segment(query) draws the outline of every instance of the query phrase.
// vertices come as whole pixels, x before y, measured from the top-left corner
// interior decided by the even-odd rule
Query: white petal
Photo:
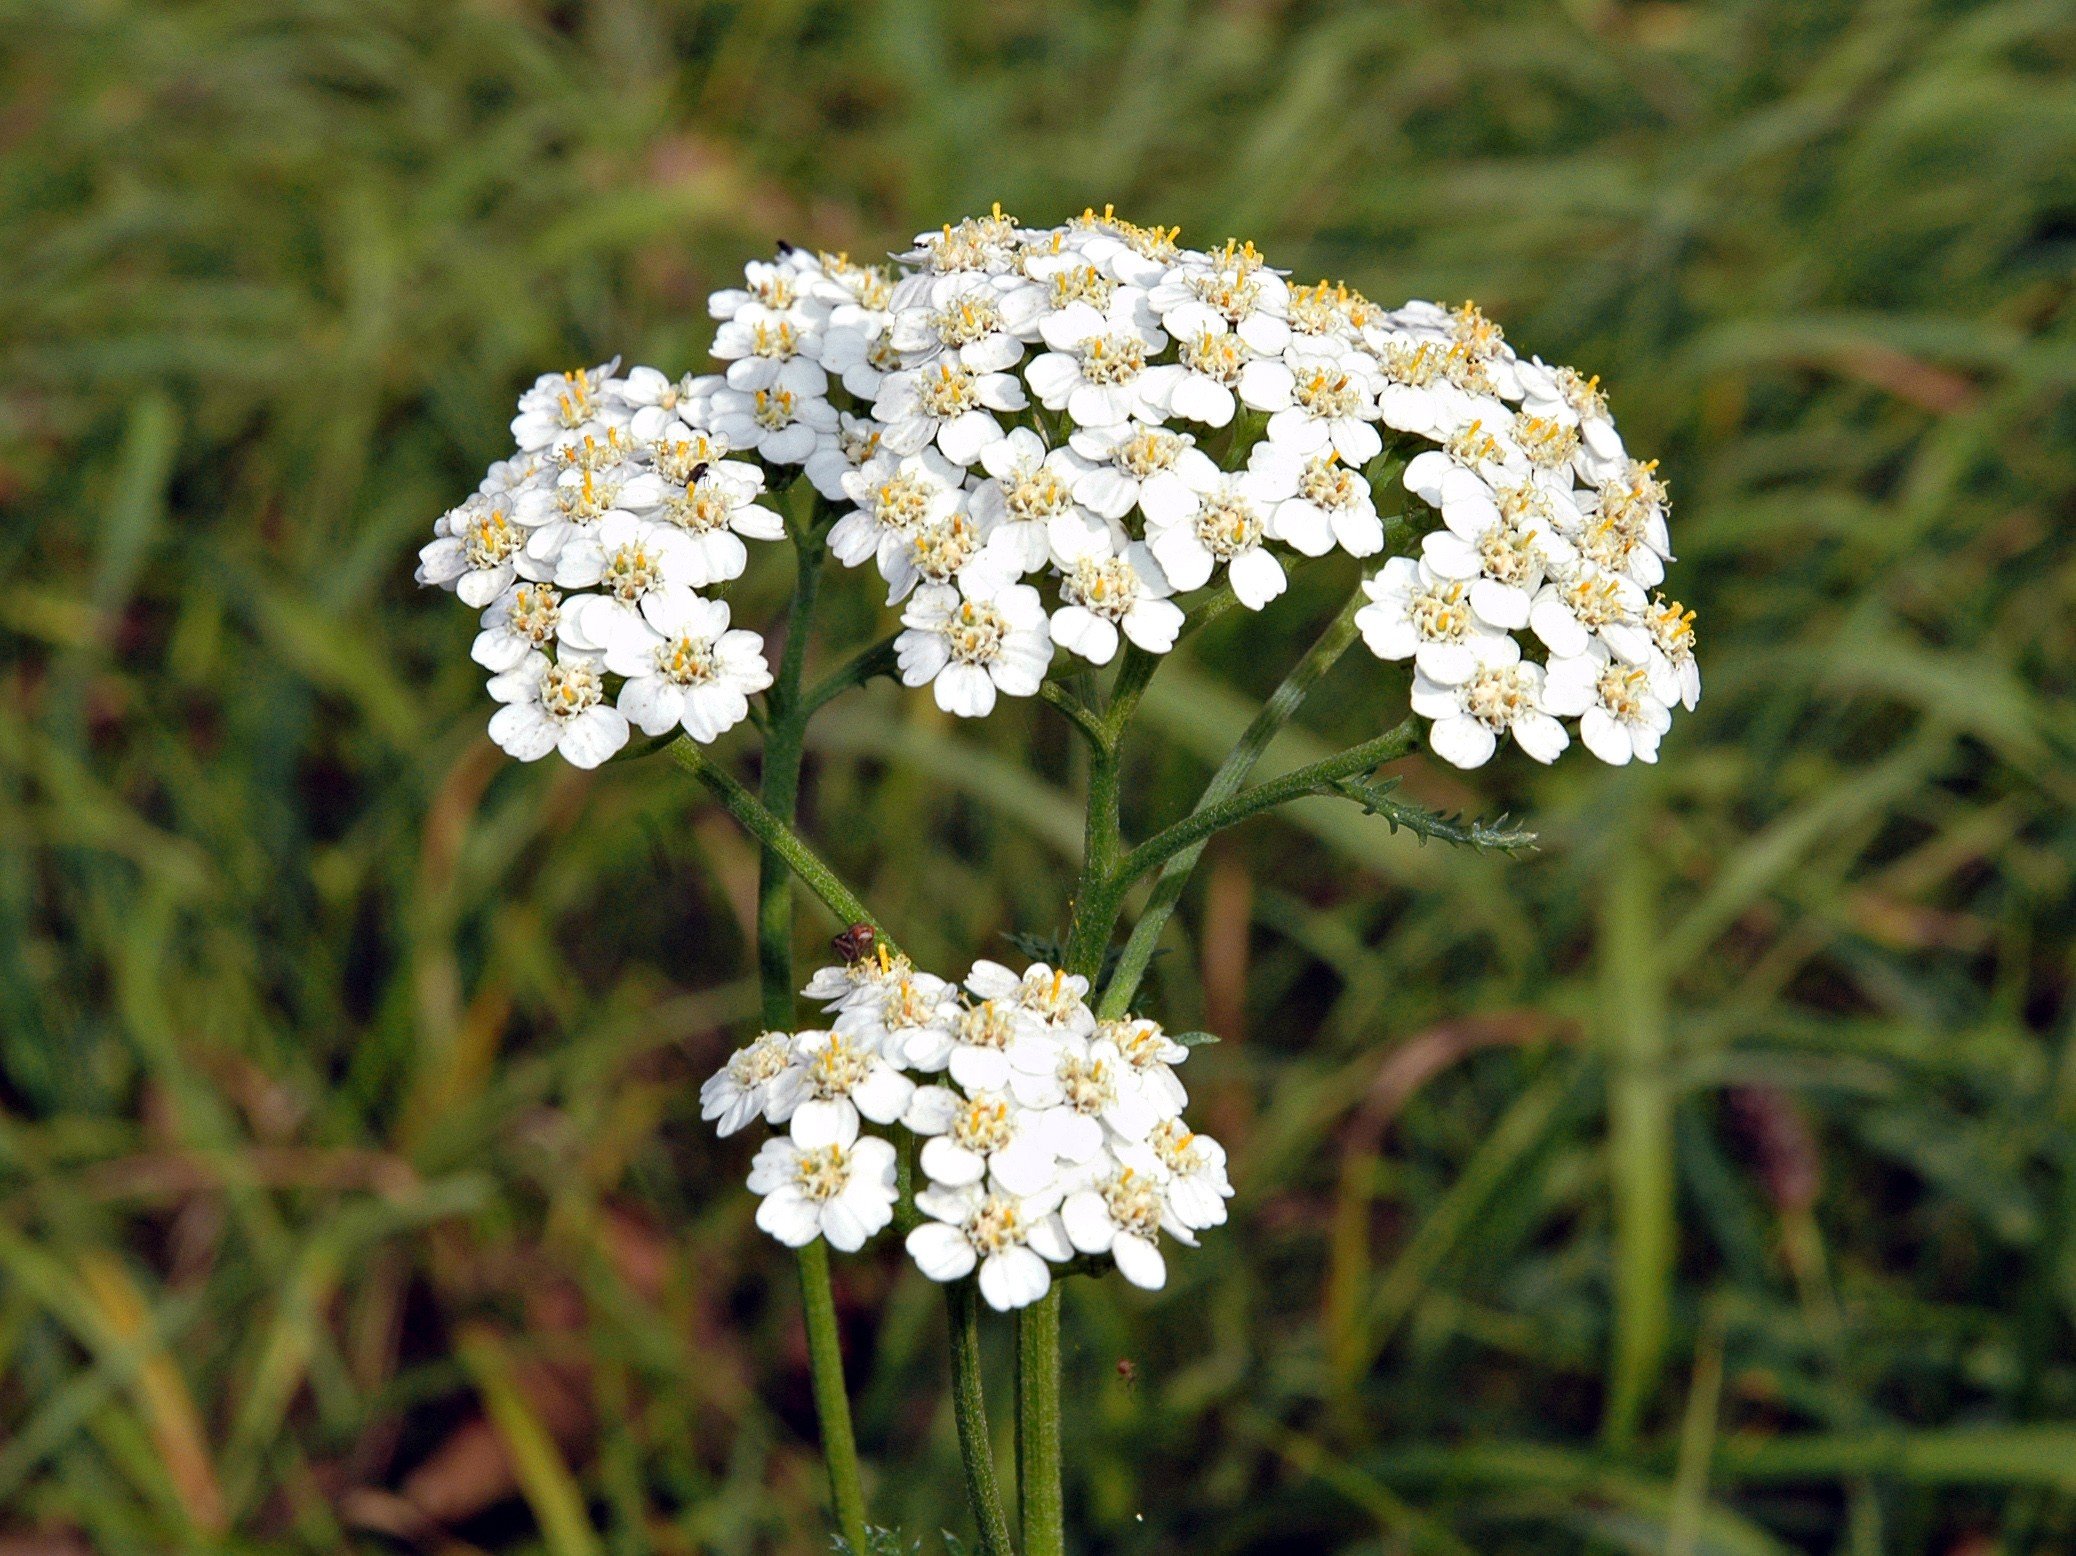
[[[905,1248],[926,1277],[942,1282],[962,1278],[971,1272],[976,1262],[975,1252],[962,1231],[940,1221],[931,1221],[915,1227],[905,1239]]]

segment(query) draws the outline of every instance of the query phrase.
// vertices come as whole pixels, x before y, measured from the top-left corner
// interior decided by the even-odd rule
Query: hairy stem
[[[799,1249],[798,1262],[813,1389],[836,1522],[854,1552],[866,1552],[866,1513],[857,1451],[845,1381],[826,1243],[819,1238]]]
[[[1017,1312],[1018,1477],[1024,1556],[1063,1556],[1065,1547],[1061,1463],[1060,1370],[1060,1282],[1056,1277],[1044,1297]]]
[[[977,1524],[983,1556],[1015,1556],[997,1482],[983,1389],[979,1338],[977,1289],[974,1280],[964,1279],[947,1284],[946,1297],[949,1316],[954,1409],[969,1501]]]
[[[1193,810],[1199,813],[1234,796],[1273,739],[1290,721],[1311,690],[1346,651],[1357,635],[1353,617],[1367,598],[1359,587],[1270,697],[1203,790]],[[1102,993],[1098,1014],[1109,1020],[1126,1014],[1163,931],[1204,848],[1202,840],[1166,860],[1147,904],[1134,925],[1116,967]]]

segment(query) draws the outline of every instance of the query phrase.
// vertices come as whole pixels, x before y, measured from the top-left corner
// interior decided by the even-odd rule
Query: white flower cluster
[[[921,1140],[908,1251],[928,1278],[948,1282],[977,1272],[980,1294],[998,1311],[1022,1307],[1046,1294],[1053,1267],[1079,1254],[1110,1257],[1128,1281],[1152,1290],[1166,1282],[1161,1235],[1192,1246],[1197,1232],[1224,1223],[1230,1189],[1223,1147],[1182,1123],[1186,1094],[1174,1068],[1189,1052],[1149,1019],[1098,1022],[1087,1003],[1088,982],[1038,962],[1020,974],[992,960],[976,962],[960,988],[881,951],[818,971],[803,992],[831,1014],[828,1029],[763,1034],[733,1055],[701,1088],[702,1111],[724,1137],[760,1118],[787,1131],[763,1143],[747,1184],[761,1199],[757,1225],[790,1247],[821,1239],[850,1252],[893,1221],[897,1199],[897,1146],[864,1126],[896,1127]]]
[[[1653,760],[1673,706],[1698,699],[1692,613],[1654,594],[1669,556],[1664,482],[1626,452],[1595,379],[1516,355],[1478,309],[1416,302],[1388,312],[1341,285],[1294,286],[1250,244],[1184,249],[1173,232],[1090,211],[1055,228],[1024,228],[999,210],[918,237],[892,268],[788,248],[710,300],[722,373],[674,381],[649,368],[545,377],[523,397],[513,427],[520,451],[440,523],[419,574],[487,611],[477,657],[496,673],[494,734],[515,754],[596,762],[625,738],[626,723],[708,739],[743,716],[743,696],[764,684],[760,646],[695,593],[741,573],[745,539],[777,539],[784,527],[756,496],[802,476],[839,511],[827,544],[845,566],[875,565],[901,615],[900,677],[963,717],[1038,691],[1057,648],[1106,665],[1126,641],[1155,654],[1173,647],[1185,617],[1174,597],[1225,580],[1242,606],[1258,611],[1284,591],[1292,558],[1381,553],[1387,535],[1372,493],[1390,451],[1416,443],[1403,483],[1441,518],[1415,556],[1391,557],[1371,580],[1358,624],[1380,658],[1412,661],[1414,709],[1433,723],[1432,749],[1460,767],[1487,761],[1504,733],[1544,763],[1569,745],[1568,719],[1604,761]],[[603,676],[625,676],[614,713]]]

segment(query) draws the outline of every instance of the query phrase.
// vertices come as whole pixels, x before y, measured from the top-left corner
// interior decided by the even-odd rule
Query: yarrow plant
[[[1233,1192],[1222,1147],[1189,1125],[1181,1066],[1205,1034],[1172,1034],[1132,1005],[1156,941],[1211,834],[1306,795],[1342,796],[1423,837],[1511,852],[1532,839],[1502,822],[1463,822],[1403,802],[1377,770],[1421,745],[1459,768],[1482,766],[1508,741],[1542,764],[1578,743],[1604,763],[1654,762],[1673,715],[1700,695],[1692,613],[1659,592],[1670,557],[1666,482],[1625,448],[1597,379],[1518,354],[1475,305],[1380,307],[1339,283],[1294,284],[1249,243],[1185,249],[1174,231],[1091,211],[1055,227],[1026,228],[999,209],[919,237],[885,266],[785,246],[710,299],[718,372],[683,376],[615,363],[543,376],[519,398],[511,454],[435,525],[417,574],[482,614],[473,652],[495,703],[490,736],[522,762],[555,753],[580,768],[665,746],[761,844],[758,955],[764,1024],[701,1089],[702,1114],[723,1134],[770,1129],[747,1168],[759,1227],[798,1253],[816,1396],[841,1537],[862,1553],[868,1531],[826,1262],[890,1236],[950,1300],[955,1409],[982,1548],[1006,1556],[1014,1544],[990,1454],[978,1360],[979,1308],[1016,1315],[1020,1545],[1031,1556],[1062,1551],[1057,1287],[1066,1276],[1113,1271],[1138,1288],[1163,1288],[1172,1257],[1224,1223]],[[1008,698],[1043,697],[1088,746],[1087,843],[1064,938],[1023,968],[981,958],[960,975],[920,968],[793,827],[805,725],[833,697],[888,674],[960,718],[984,718]],[[1163,656],[1217,615],[1274,608],[1293,568],[1340,551],[1373,565],[1183,816],[1128,846],[1119,819],[1120,763],[1134,709]],[[1411,719],[1333,756],[1250,788],[1253,763],[1316,681],[1355,644],[1410,673]],[[890,630],[811,682],[805,676],[820,581],[830,558],[884,582]],[[790,543],[797,581],[777,662],[721,596],[758,544]],[[794,878],[851,926],[802,990],[817,1025],[801,1025],[792,970]],[[746,789],[706,748],[746,720],[764,735],[759,791]],[[1128,891],[1151,877],[1150,896],[1122,945],[1114,944]]]

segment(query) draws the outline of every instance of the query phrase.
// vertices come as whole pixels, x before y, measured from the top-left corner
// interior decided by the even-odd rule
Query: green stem
[[[984,1399],[979,1339],[977,1290],[973,1280],[954,1281],[945,1287],[949,1315],[954,1408],[969,1500],[976,1520],[983,1556],[1015,1556],[998,1486]]]
[[[791,871],[846,925],[861,922],[873,926],[877,939],[893,954],[901,950],[853,891],[825,864],[802,837],[763,804],[757,795],[716,764],[688,737],[681,737],[669,747],[671,756],[718,799],[723,807],[769,852],[777,854]],[[791,1025],[792,1005],[789,944],[786,957],[788,974],[784,984],[785,1006],[778,1012],[780,1028]],[[760,960],[760,973],[770,966]],[[772,1006],[767,998],[767,1017]]]
[[[1017,1312],[1017,1344],[1018,1470],[1024,1556],[1064,1556],[1064,1523],[1061,1475],[1060,1360],[1060,1321],[1061,1281],[1056,1277],[1044,1297]]]
[[[803,478],[794,491],[796,511],[788,525],[796,550],[796,585],[788,616],[787,635],[767,698],[761,799],[708,759],[688,737],[672,744],[672,753],[760,843],[757,955],[763,1021],[769,1029],[791,1029],[795,1010],[792,881],[796,874],[845,922],[873,922],[860,901],[794,831],[806,720],[813,709],[800,695],[824,552],[821,505]],[[826,1243],[818,1239],[799,1250],[797,1257],[812,1384],[834,1516],[843,1537],[859,1556],[867,1551],[867,1514],[842,1357]]]
[[[867,1520],[857,1451],[845,1382],[826,1243],[819,1238],[799,1249],[798,1260],[803,1307],[810,1357],[812,1382],[836,1521],[853,1552],[865,1553]]]
[[[1105,890],[1120,897],[1134,881],[1187,850],[1198,847],[1215,832],[1234,826],[1256,814],[1304,797],[1336,793],[1338,784],[1406,754],[1417,744],[1417,722],[1409,718],[1391,731],[1282,776],[1254,786],[1217,804],[1201,807],[1130,851],[1110,876]]]
[[[802,724],[835,696],[880,676],[893,676],[899,671],[894,643],[898,634],[868,645],[836,670],[831,672],[807,691],[800,704],[800,717]]]
[[[1196,813],[1229,800],[1239,789],[1273,739],[1289,722],[1314,686],[1350,647],[1358,633],[1353,618],[1367,598],[1359,587],[1270,697],[1211,779],[1195,804]],[[1099,1014],[1107,1020],[1125,1015],[1163,931],[1204,848],[1201,840],[1166,861],[1149,900],[1133,928],[1100,1000]]]

